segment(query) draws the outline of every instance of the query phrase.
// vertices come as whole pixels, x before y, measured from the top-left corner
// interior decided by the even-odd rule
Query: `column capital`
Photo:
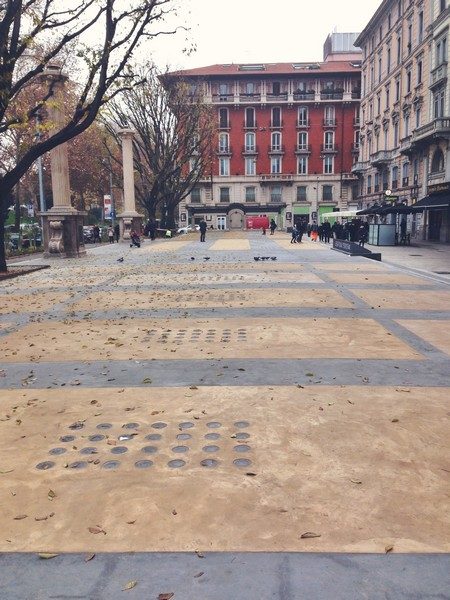
[[[123,138],[133,138],[136,133],[133,129],[129,128],[125,128],[118,130],[117,134]]]

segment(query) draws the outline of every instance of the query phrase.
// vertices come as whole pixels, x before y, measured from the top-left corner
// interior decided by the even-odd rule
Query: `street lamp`
[[[113,192],[113,173],[112,168],[111,157],[107,157],[109,158],[102,161],[105,166],[108,166],[109,172],[109,192],[111,203],[111,222],[113,229],[115,226],[116,215],[115,206],[115,200]]]

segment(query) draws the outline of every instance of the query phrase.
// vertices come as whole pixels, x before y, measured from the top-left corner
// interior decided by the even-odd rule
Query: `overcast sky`
[[[189,56],[181,53],[187,45],[186,34],[160,38],[152,42],[153,58],[157,65],[162,68],[168,65],[173,69],[197,67],[220,63],[284,62],[322,59],[322,49],[326,36],[335,29],[340,32],[360,32],[380,5],[380,0],[182,0],[183,14],[178,14],[177,23],[186,23],[192,29],[188,35],[190,42],[196,45],[197,51]]]

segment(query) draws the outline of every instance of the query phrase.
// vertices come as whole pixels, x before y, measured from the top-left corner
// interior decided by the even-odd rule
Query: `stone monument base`
[[[133,211],[123,212],[117,216],[120,228],[120,241],[129,241],[131,238],[131,231],[137,231],[140,235],[142,228],[142,224],[144,216],[138,213]]]
[[[84,244],[83,229],[84,217],[87,213],[75,209],[71,207],[54,207],[48,211],[39,215],[43,217],[43,231],[44,253],[44,258],[76,258],[84,256],[86,252]]]

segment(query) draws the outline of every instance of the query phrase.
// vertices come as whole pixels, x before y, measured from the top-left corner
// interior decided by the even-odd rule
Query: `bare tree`
[[[52,85],[41,85],[41,92],[34,102],[24,107],[20,98],[30,85],[36,85],[47,68],[56,60],[66,60],[70,49],[73,62],[70,75],[77,83],[77,100],[72,109],[67,111],[65,124],[60,129],[38,138],[16,162],[0,172],[0,271],[6,270],[4,247],[4,225],[10,196],[14,187],[39,156],[82,133],[91,125],[102,106],[124,89],[131,89],[138,79],[129,66],[131,57],[143,42],[157,35],[175,33],[162,30],[164,19],[168,13],[174,11],[175,0],[0,0],[0,137],[12,128],[31,123],[52,99],[54,92]]]
[[[126,125],[135,130],[135,169],[138,174],[136,185],[137,199],[147,211],[150,218],[155,218],[158,211],[163,217],[163,227],[174,227],[176,206],[188,195],[201,179],[209,177],[213,155],[214,114],[204,101],[200,86],[194,90],[178,77],[173,77],[168,74],[160,76],[154,68],[141,73],[144,84],[121,93],[109,107],[110,111],[107,120],[110,132]]]

